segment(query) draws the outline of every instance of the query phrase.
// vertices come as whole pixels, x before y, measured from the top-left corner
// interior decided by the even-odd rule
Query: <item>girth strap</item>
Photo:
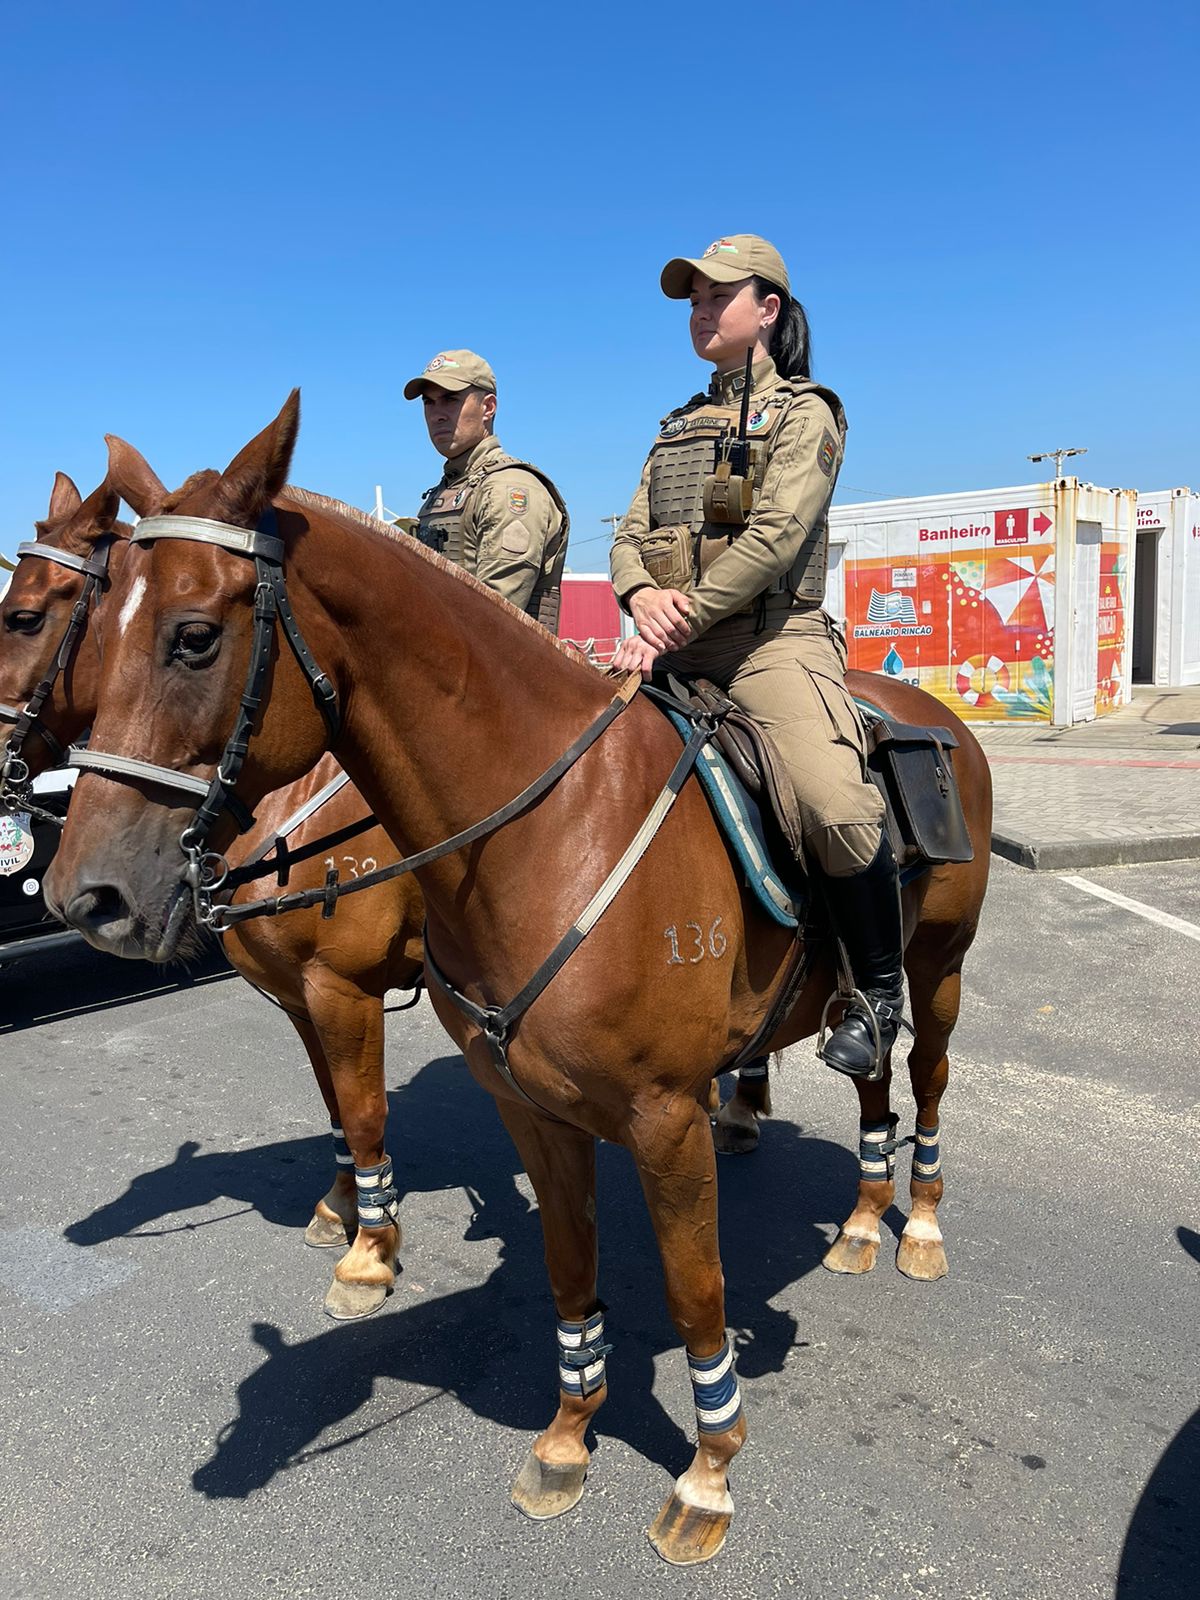
[[[456,989],[438,965],[431,950],[427,925],[425,933],[425,960],[428,973],[447,996],[483,1032],[495,1066],[502,1078],[523,1100],[545,1113],[546,1109],[516,1082],[507,1059],[507,1047],[513,1026],[541,994],[599,920],[632,873],[661,826],[693,768],[703,746],[714,736],[715,726],[705,718],[698,721],[650,811],[631,842],[576,921],[517,995],[504,1007],[478,1005]]]

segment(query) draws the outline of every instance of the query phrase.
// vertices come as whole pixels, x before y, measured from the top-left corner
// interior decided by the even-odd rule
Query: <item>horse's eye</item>
[[[181,624],[176,633],[172,654],[177,659],[190,666],[200,666],[209,664],[217,652],[222,631],[218,625],[205,622],[193,621]]]
[[[34,635],[40,631],[45,621],[45,613],[31,610],[20,610],[9,613],[5,618],[5,627],[7,631],[27,635]]]

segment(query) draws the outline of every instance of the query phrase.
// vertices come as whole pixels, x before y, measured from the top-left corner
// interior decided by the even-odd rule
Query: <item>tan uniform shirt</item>
[[[543,482],[534,474],[518,466],[501,468],[488,474],[454,506],[455,499],[463,492],[465,480],[495,457],[505,455],[497,437],[491,434],[470,451],[448,460],[440,483],[429,492],[422,507],[422,517],[441,500],[449,510],[461,511],[461,566],[522,610],[527,610],[548,557],[563,528],[563,516]]]
[[[824,526],[842,458],[844,423],[819,394],[791,398],[782,422],[765,444],[768,452],[758,483],[749,522],[709,564],[690,594],[693,637],[745,608],[793,566],[807,537]],[[640,541],[654,528],[648,500],[652,457],[647,459],[633,503],[615,537],[610,561],[614,587],[624,608],[635,589],[655,583],[640,557]],[[751,414],[769,408],[782,383],[769,357],[753,368]],[[714,402],[733,406],[740,402],[741,372],[716,376],[709,396],[698,396],[676,415],[684,415],[691,407]],[[778,598],[782,610],[794,603],[785,594]]]

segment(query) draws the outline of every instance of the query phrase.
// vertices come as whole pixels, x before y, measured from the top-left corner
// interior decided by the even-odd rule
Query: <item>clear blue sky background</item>
[[[393,510],[409,512],[438,471],[418,410],[402,401],[401,384],[439,348],[466,345],[485,353],[500,374],[502,438],[556,476],[574,512],[576,571],[603,567],[607,538],[599,517],[625,508],[658,416],[703,385],[681,308],[658,293],[661,262],[732,231],[761,231],[780,247],[813,320],[818,376],[842,393],[852,425],[839,500],[1029,482],[1031,450],[1086,444],[1082,475],[1107,486],[1200,485],[1196,4],[923,3],[514,5],[221,1],[103,5],[68,3],[4,7],[0,49],[4,352],[0,548],[10,552],[44,508],[54,469],[68,470],[86,493],[104,475],[103,431],[130,438],[168,482],[229,459],[300,383],[305,416],[293,479],[366,507],[379,481]]]

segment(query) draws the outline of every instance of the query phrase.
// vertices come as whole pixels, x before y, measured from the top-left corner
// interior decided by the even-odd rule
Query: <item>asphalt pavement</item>
[[[0,971],[0,1108],[7,1158],[0,1236],[1,1595],[7,1600],[230,1600],[244,1595],[482,1597],[798,1595],[852,1600],[1142,1600],[1188,1593],[1200,1560],[1194,1488],[1200,1479],[1196,1329],[1200,1263],[1195,995],[1200,984],[1200,879],[1195,862],[1034,875],[997,859],[983,928],[969,963],[942,1122],[950,1278],[927,1286],[901,1277],[888,1246],[868,1278],[830,1276],[819,1262],[855,1192],[856,1105],[852,1090],[800,1046],[787,1054],[758,1154],[720,1163],[723,1257],[751,1436],[731,1475],[737,1514],[726,1550],[706,1569],[665,1568],[643,1533],[691,1452],[691,1401],[639,1189],[624,1151],[600,1152],[602,1286],[614,1350],[585,1499],[563,1520],[533,1525],[508,1503],[508,1485],[555,1403],[553,1318],[530,1191],[486,1095],[470,1081],[427,1005],[388,1020],[391,1146],[403,1195],[404,1271],[384,1310],[361,1325],[332,1324],[320,1308],[333,1258],[303,1246],[302,1229],[329,1176],[320,1102],[289,1022],[213,961],[184,981],[81,951],[58,952]],[[902,1227],[906,1181],[887,1225]]]

